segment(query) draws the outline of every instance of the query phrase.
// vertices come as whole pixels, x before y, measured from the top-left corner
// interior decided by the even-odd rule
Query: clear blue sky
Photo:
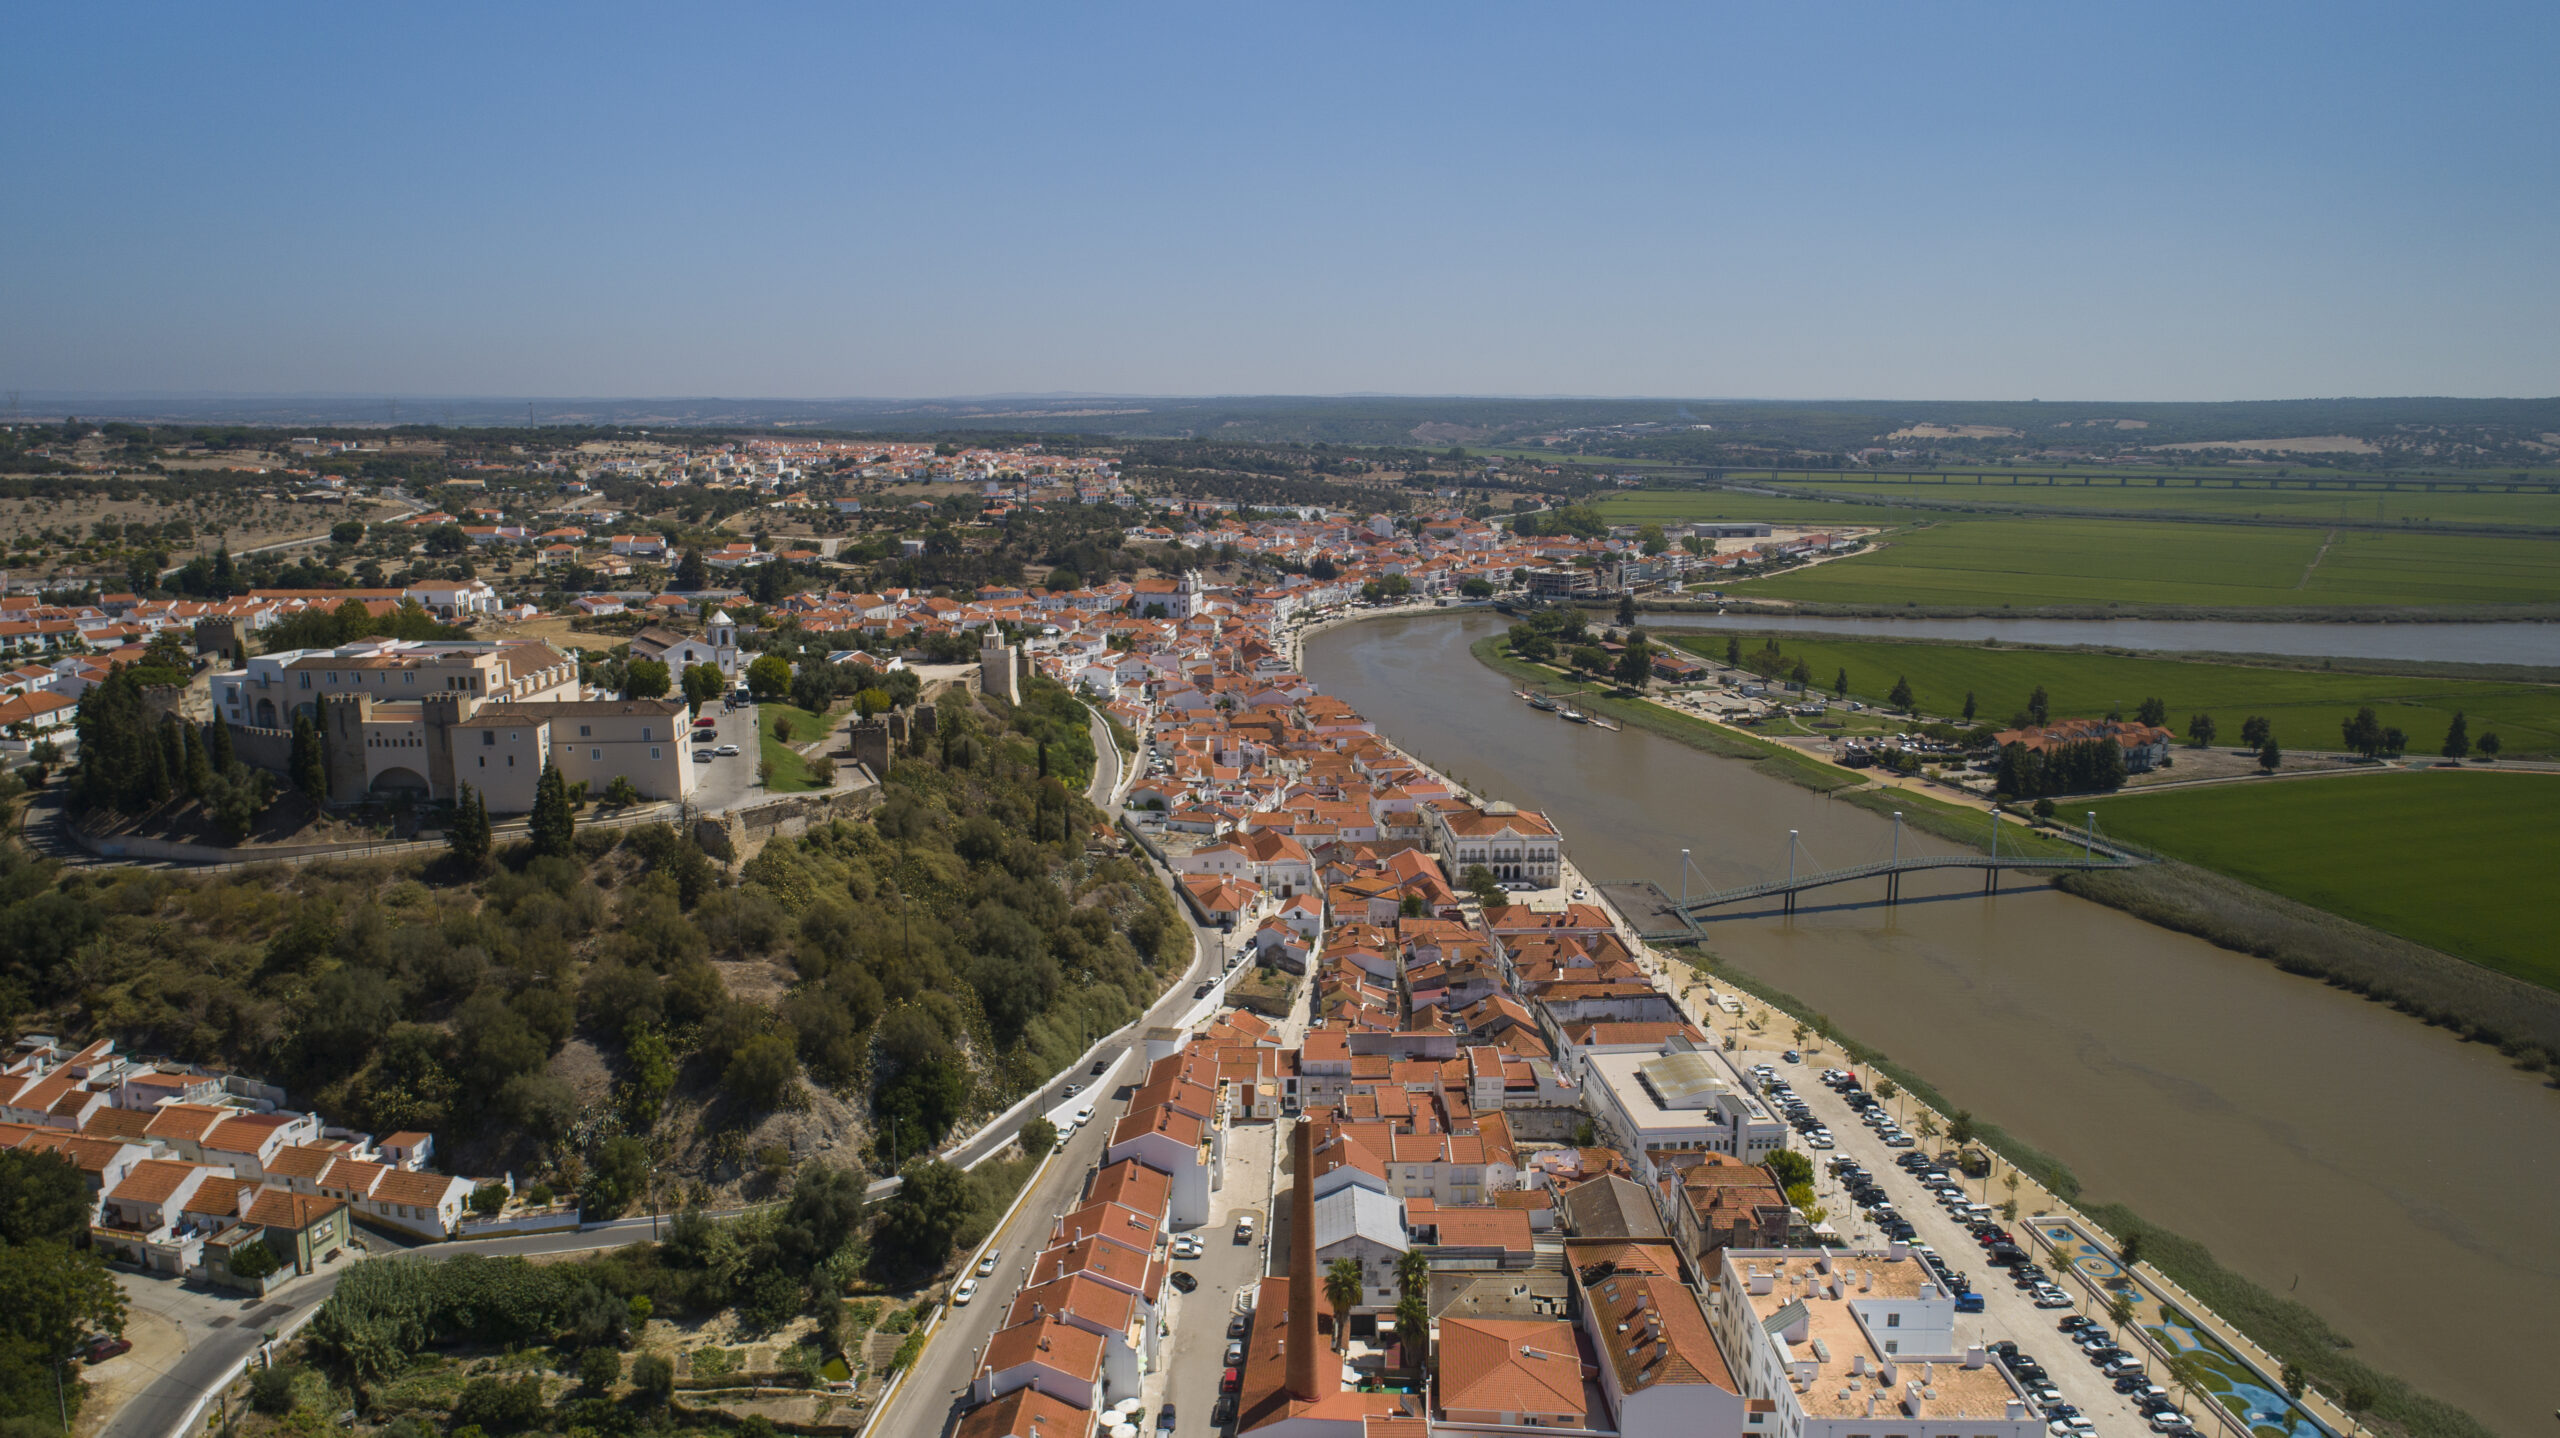
[[[2507,5],[1183,5],[26,5],[13,8],[0,110],[0,387],[53,390],[798,397],[969,395],[1009,392],[1642,394],[1696,396],[2205,399],[2331,395],[2560,393],[2560,111],[2549,83],[2560,5]]]

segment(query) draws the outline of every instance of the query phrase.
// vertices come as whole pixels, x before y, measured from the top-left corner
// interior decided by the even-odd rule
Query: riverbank
[[[1981,619],[2083,621],[2137,620],[2190,622],[2375,625],[2514,623],[2560,623],[2560,603],[2493,604],[2456,609],[2438,606],[2245,607],[2142,604],[2065,605],[1957,604],[1866,604],[1728,595],[1721,599],[1638,601],[1638,613],[1725,615],[1745,619],[1757,614],[1803,618],[1930,619]]]
[[[1986,895],[1973,883],[1920,881],[1890,908],[1862,889],[1786,914],[1738,911],[1707,925],[1717,958],[1786,991],[1966,1106],[2068,1165],[2090,1201],[2113,1200],[2202,1244],[2265,1292],[2300,1301],[2376,1360],[2512,1432],[2548,1415],[2531,1336],[2547,1322],[2560,1264],[2539,1237],[2560,1215],[2547,1183],[2548,1149],[2516,1137],[2549,1130],[2554,1094],[2486,1049],[2289,975],[2269,964],[2037,883]],[[1882,859],[1892,830],[1872,813],[1763,776],[1752,764],[1703,764],[1692,747],[1633,726],[1614,734],[1562,723],[1509,697],[1514,683],[1469,651],[1501,623],[1487,615],[1457,622],[1369,625],[1309,646],[1303,664],[1310,678],[1452,772],[1499,776],[1504,796],[1539,806],[1565,830],[1577,866],[1596,875],[1682,887],[1684,849],[1695,855],[1688,883],[1727,888],[1784,872],[1792,829],[1821,866]],[[2407,1301],[2408,1293],[2459,1286],[2472,1322],[2457,1331]],[[2420,1134],[2451,1161],[2412,1165],[2397,1134]]]
[[[2004,1129],[1965,1115],[1987,1146],[2035,1185],[2018,1196],[2030,1206],[2074,1214],[2093,1232],[2140,1233],[2162,1281],[2184,1292],[2199,1319],[2275,1377],[2291,1361],[2331,1393],[2355,1395],[2363,1412],[2430,1438],[2475,1438],[2489,1431],[2476,1420],[2349,1356],[2344,1339],[2307,1307],[2279,1298],[2220,1264],[2206,1246],[2144,1221],[2122,1205],[2076,1205],[2084,1193],[2078,1177],[2063,1161]],[[1841,1046],[1857,1063],[1887,1075],[1918,1101],[1951,1118],[1961,1112],[1928,1078],[1841,1031],[1838,1025],[1792,994],[1751,977],[1702,949],[1680,956],[1722,985],[1749,994]],[[1611,715],[1631,724],[1643,704],[1578,695],[1574,703],[1611,703]],[[2345,1431],[2348,1419],[2332,1405],[2324,1405],[2323,1418]],[[1468,646],[1473,657],[1504,673],[1481,643]],[[1677,978],[1666,978],[1665,987],[1677,991]],[[1534,680],[1552,675],[1512,675]],[[1612,917],[1625,926],[1612,902]],[[1754,743],[1738,746],[1755,754]]]
[[[2527,1071],[2560,1073],[2560,995],[2423,945],[2194,865],[2161,860],[2135,869],[2066,873],[2053,877],[2054,887],[2141,919],[2272,963],[2289,974],[2312,977],[2473,1041],[2489,1044]],[[1653,702],[1583,693],[1574,702],[1711,754],[1745,760],[1757,771],[1880,813],[1901,812],[1910,827],[1983,851],[1990,849],[1989,810],[1905,788],[1873,785],[1868,778],[1779,744],[1669,710]],[[1558,672],[1510,656],[1500,634],[1477,640],[1469,651],[1490,669],[1527,684],[1556,684]],[[2005,824],[1999,842],[2006,853],[2062,855],[2075,847],[2066,836]]]

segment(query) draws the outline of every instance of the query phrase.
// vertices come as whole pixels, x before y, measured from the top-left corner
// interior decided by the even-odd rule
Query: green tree
[[[1898,676],[1896,683],[1888,697],[1893,706],[1908,713],[1915,712],[1916,698],[1905,676]]]
[[[2264,716],[2252,715],[2244,718],[2240,732],[2243,746],[2251,750],[2263,750],[2272,735],[2272,721]]]
[[[125,1299],[99,1255],[49,1238],[0,1246],[0,1426],[15,1418],[43,1418],[45,1429],[52,1429],[57,1416],[55,1379],[64,1381],[59,1400],[64,1407],[76,1405],[84,1390],[75,1370],[62,1371],[75,1346],[94,1333],[122,1334],[125,1320]]]
[[[1778,1182],[1781,1190],[1811,1183],[1815,1176],[1814,1166],[1806,1155],[1793,1149],[1773,1149],[1764,1157],[1762,1164]]]
[[[1489,909],[1502,906],[1508,902],[1508,896],[1490,869],[1482,865],[1470,865],[1462,873],[1460,882],[1462,887],[1475,897],[1481,907]]]
[[[2140,723],[2155,727],[2165,725],[2167,707],[2164,700],[2157,697],[2147,697],[2141,703],[2137,712],[2137,717]]]
[[[1633,596],[1629,594],[1622,594],[1617,601],[1616,612],[1616,623],[1621,628],[1632,626],[1636,619],[1636,611]]]
[[[2143,1250],[2142,1234],[2139,1230],[2129,1231],[2119,1242],[2118,1259],[2128,1269],[2140,1261]]]
[[[2363,706],[2341,724],[2344,747],[2368,758],[2376,757],[2385,748],[2385,734],[2374,709],[2369,706]]]
[[[598,1346],[587,1350],[581,1357],[579,1364],[580,1386],[595,1397],[607,1397],[622,1377],[623,1363],[621,1354],[608,1347]]]
[[[1616,677],[1624,684],[1631,687],[1642,687],[1650,677],[1651,653],[1650,644],[1639,638],[1625,644],[1615,666]]]
[[[640,802],[642,796],[629,778],[623,775],[616,775],[608,785],[603,796],[603,802],[614,807],[627,807]]]
[[[298,1403],[294,1383],[295,1368],[279,1364],[258,1369],[250,1378],[250,1405],[255,1412],[273,1417],[279,1417],[290,1414]]]
[[[2270,733],[2259,752],[2258,761],[2262,770],[2271,773],[2277,770],[2282,761],[2282,751],[2279,743]]]
[[[720,696],[726,687],[725,677],[716,665],[706,663],[686,666],[681,674],[682,692],[693,715],[697,717],[705,703]]]
[[[294,720],[289,754],[288,773],[295,788],[317,803],[325,803],[328,798],[327,772],[318,732],[308,715],[297,714]]]
[[[569,858],[574,851],[574,818],[565,779],[556,765],[547,762],[538,781],[529,826],[529,833],[535,854],[540,857]]]
[[[672,1364],[668,1359],[656,1354],[644,1353],[635,1358],[630,1368],[634,1395],[650,1407],[663,1408],[671,1401],[674,1379]]]
[[[707,567],[698,548],[688,548],[683,553],[676,569],[671,587],[679,591],[696,592],[708,587],[709,578]]]
[[[2135,1315],[2135,1305],[2129,1293],[2119,1289],[2110,1296],[2106,1308],[2111,1323],[2119,1330],[2129,1327]]]
[[[1731,667],[1739,667],[1741,663],[1741,651],[1738,637],[1729,635],[1726,650],[1726,664]]]
[[[1018,1131],[1017,1138],[1025,1154],[1034,1157],[1045,1155],[1055,1147],[1057,1140],[1057,1125],[1043,1115],[1035,1115],[1024,1123]]]
[[[1813,681],[1813,675],[1809,662],[1800,657],[1795,663],[1789,677],[1792,683],[1800,690],[1809,686]]]
[[[453,818],[448,825],[446,837],[449,851],[456,865],[469,875],[484,872],[489,865],[492,849],[492,836],[484,795],[465,783],[459,787]]]
[[[2040,726],[2048,724],[2050,715],[2050,700],[2043,685],[2037,685],[2030,696],[2026,711],[2035,725]]]
[[[763,1113],[781,1108],[793,1089],[799,1071],[794,1038],[787,1034],[767,1033],[751,1039],[737,1048],[723,1074],[723,1087],[752,1112]]]
[[[2281,1380],[2282,1386],[2288,1398],[2298,1403],[2303,1399],[2308,1387],[2307,1375],[2297,1364],[2287,1362],[2282,1365]]]
[[[1360,1264],[1356,1259],[1345,1257],[1332,1260],[1327,1266],[1323,1278],[1324,1295],[1333,1314],[1333,1345],[1337,1353],[1343,1349],[1347,1340],[1349,1313],[1362,1296],[1364,1282]]]
[[[2471,746],[2465,713],[2458,710],[2450,722],[2441,749],[2442,756],[2458,761],[2468,756]]]
[[[641,658],[628,660],[624,668],[623,698],[632,700],[663,698],[670,690],[670,677],[668,665],[663,661]]]
[[[780,697],[789,690],[792,680],[792,671],[789,662],[777,655],[764,654],[750,664],[746,677],[749,691],[760,702],[767,702]]]
[[[2218,728],[2211,713],[2199,712],[2191,716],[2188,733],[2191,746],[2201,749],[2211,747]]]
[[[2476,747],[2483,756],[2493,760],[2501,753],[2502,741],[2494,731],[2484,731],[2478,739]]]
[[[935,1157],[913,1160],[900,1171],[901,1187],[887,1204],[873,1251],[874,1265],[886,1264],[894,1275],[913,1279],[939,1270],[948,1256],[956,1237],[972,1208],[968,1175]]]
[[[1977,702],[1975,692],[1968,690],[1965,696],[1962,712],[1962,718],[1969,723],[1975,720],[1977,712]]]
[[[1976,1138],[1976,1124],[1968,1110],[1959,1109],[1949,1120],[1948,1135],[1949,1141],[1959,1148],[1969,1146]]]
[[[582,1195],[582,1215],[592,1218],[619,1217],[644,1194],[653,1170],[647,1148],[639,1138],[625,1134],[607,1140],[598,1153]]]
[[[1835,698],[1845,699],[1849,689],[1849,680],[1844,666],[1836,672],[1833,690]]]
[[[78,1242],[89,1227],[90,1199],[79,1167],[58,1152],[10,1150],[0,1152],[0,1243],[12,1246],[48,1241],[69,1245]]]

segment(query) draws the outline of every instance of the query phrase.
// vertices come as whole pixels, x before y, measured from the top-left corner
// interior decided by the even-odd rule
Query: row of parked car
[[[1903,1130],[1885,1105],[1865,1089],[1852,1071],[1828,1068],[1821,1075],[1821,1082],[1835,1090],[1888,1147],[1903,1149],[1916,1148],[1917,1140]]]

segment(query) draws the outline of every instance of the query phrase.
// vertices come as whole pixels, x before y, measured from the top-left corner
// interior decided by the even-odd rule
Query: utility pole
[[[1685,913],[1688,901],[1688,877],[1690,865],[1690,849],[1684,848],[1679,851],[1682,859],[1681,886],[1682,906]]]
[[[2087,827],[2084,833],[2084,861],[2093,861],[2094,839],[2094,831],[2096,819],[2096,811],[2086,811]]]

